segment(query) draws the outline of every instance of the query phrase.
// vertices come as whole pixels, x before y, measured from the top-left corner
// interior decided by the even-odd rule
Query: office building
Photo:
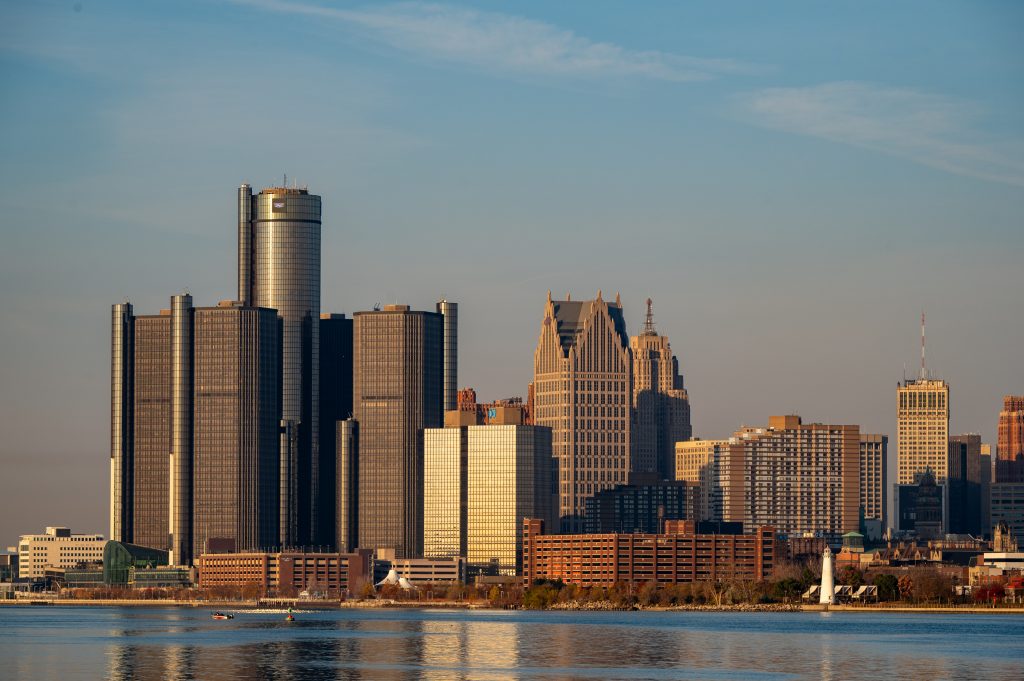
[[[158,315],[141,315],[134,318],[133,382],[123,382],[122,399],[132,405],[132,444],[130,485],[122,487],[123,506],[131,508],[131,521],[127,522],[119,540],[162,550],[169,550],[170,517],[169,508],[170,476],[168,456],[170,448],[171,419],[171,317],[169,308]]]
[[[895,529],[902,533],[914,533],[919,539],[926,540],[939,539],[943,537],[948,526],[949,510],[948,484],[944,483],[940,485],[936,483],[934,475],[930,469],[918,474],[914,483],[894,485],[894,499]]]
[[[113,541],[133,537],[132,521],[133,485],[133,406],[131,402],[134,389],[134,320],[132,304],[126,303],[112,305],[111,362],[111,398],[110,511],[109,535]]]
[[[282,323],[282,402],[279,473],[280,481],[279,544],[289,546],[307,544],[317,537],[319,474],[319,339],[321,243],[321,198],[304,189],[281,187],[267,188],[254,195],[248,183],[238,189],[238,299],[245,306],[276,309]]]
[[[18,545],[18,575],[20,579],[36,580],[45,578],[47,568],[68,569],[82,563],[102,562],[103,556],[103,549],[106,542],[102,534],[72,534],[68,527],[47,527],[42,535],[21,535]]]
[[[1018,540],[1024,537],[1024,482],[1005,483],[997,482],[991,486],[991,508],[990,515],[993,526],[1004,523]]]
[[[743,512],[743,495],[741,491],[733,491],[733,486],[738,486],[741,490],[743,485],[742,466],[729,467],[732,445],[729,440],[709,440],[693,439],[675,444],[676,460],[676,479],[686,482],[691,489],[697,490],[697,514],[694,519],[704,521],[722,521],[727,518],[739,518],[742,522]],[[722,473],[733,471],[735,480]],[[740,505],[735,509],[729,506],[734,500]]]
[[[659,473],[633,473],[630,478],[630,483],[599,492],[585,501],[585,534],[633,533],[661,534],[666,521],[681,520],[696,520],[699,513],[699,488],[690,486],[684,481],[662,480]]]
[[[314,538],[314,545],[334,546],[338,536],[337,519],[338,514],[337,499],[344,492],[336,488],[338,476],[343,474],[337,470],[338,454],[336,447],[338,423],[352,417],[352,340],[353,320],[342,314],[325,314],[320,315],[319,341],[320,345],[319,372],[320,406],[319,479],[318,502],[319,516],[317,526],[320,536]],[[336,547],[340,552],[348,549]]]
[[[358,544],[358,422],[350,418],[336,423],[336,436],[335,449],[337,457],[335,469],[336,477],[335,487],[336,493],[335,508],[336,516],[334,525],[336,534],[334,545],[339,552],[350,552],[355,550]]]
[[[601,491],[626,482],[632,469],[630,419],[632,396],[632,361],[621,303],[617,295],[615,303],[605,303],[599,290],[596,299],[587,301],[552,300],[549,291],[534,360],[533,403],[530,410],[535,424],[551,428],[553,453],[557,461],[559,480],[559,513],[563,531],[582,532],[586,498]]]
[[[947,480],[946,484],[948,501],[948,523],[945,527],[945,531],[951,534],[966,534],[980,536],[992,530],[987,526],[982,509],[985,488],[988,484],[987,473],[984,469],[981,451],[981,439],[979,434],[964,434],[950,437],[948,447]]]
[[[193,357],[194,311],[190,294],[171,296],[170,361],[171,365],[170,400],[171,419],[170,426],[170,471],[169,494],[170,516],[170,562],[174,565],[191,565],[193,556],[192,534],[193,502]]]
[[[458,304],[442,298],[436,305],[436,312],[442,316],[443,322],[443,411],[449,411],[457,409],[458,355]]]
[[[557,521],[555,475],[550,429],[543,426],[509,425],[493,424],[467,427],[466,552],[467,563],[491,574],[519,575],[522,569],[522,528],[525,517],[541,518],[552,525]]]
[[[354,415],[359,425],[358,458],[358,525],[359,547],[372,549],[391,548],[399,558],[421,556],[423,549],[423,472],[422,429],[440,427],[443,422],[443,317],[435,312],[411,311],[407,305],[388,305],[382,310],[358,312],[354,316]]]
[[[928,379],[923,377],[916,380],[904,380],[897,389],[898,425],[897,460],[897,484],[914,484],[916,476],[926,470],[931,470],[938,484],[943,484],[947,475],[950,408],[949,397],[949,386],[945,381]]]
[[[274,309],[242,307],[239,302],[225,301],[216,306],[194,309],[193,480],[192,498],[193,556],[208,552],[210,542],[226,543],[236,551],[261,549],[278,544],[278,492],[280,388],[279,358],[280,346],[280,324]]]
[[[467,565],[464,557],[457,557],[436,559],[420,558],[397,558],[388,551],[377,554],[373,563],[374,581],[378,586],[389,583],[398,585],[397,580],[393,582],[387,579],[393,570],[396,578],[407,580],[413,587],[431,584],[442,585],[457,583],[465,583],[467,578]]]
[[[252,596],[295,597],[303,591],[320,593],[334,598],[357,595],[359,588],[372,579],[372,553],[367,550],[348,553],[322,553],[300,552],[263,553],[257,552],[204,554],[198,557],[199,586],[204,588],[230,586],[256,589]]]
[[[538,580],[557,580],[585,587],[610,587],[617,583],[636,584],[650,582],[665,584],[737,580],[764,581],[773,575],[776,546],[774,528],[761,526],[749,534],[697,534],[693,521],[667,521],[664,533],[545,535],[543,521],[528,518],[524,524],[523,552],[524,556],[523,584],[528,587]]]
[[[1003,408],[1000,412],[998,424],[998,447],[997,452],[999,460],[1010,461],[1024,458],[1024,395],[1006,395],[1003,399]]]
[[[866,521],[878,521],[880,530],[885,527],[887,503],[887,468],[888,462],[887,451],[888,437],[884,435],[860,433],[860,505],[862,517]]]
[[[424,521],[423,556],[432,559],[444,559],[467,555],[467,494],[468,426],[428,428],[423,431],[424,443]],[[471,411],[446,412],[446,422],[450,413],[467,414]]]
[[[675,443],[691,439],[689,398],[679,371],[678,360],[672,353],[668,337],[660,335],[655,330],[651,299],[647,299],[646,320],[641,334],[630,338],[633,369],[632,407],[633,411],[632,442],[635,450],[633,469],[638,472],[657,473],[665,480],[675,480]]]
[[[724,521],[742,521],[747,530],[769,524],[784,535],[817,534],[835,538],[859,528],[860,484],[860,433],[857,425],[803,424],[799,415],[771,416],[767,428],[743,428],[735,434],[720,477],[743,485],[731,484],[728,492],[731,498],[723,502],[731,509]],[[735,513],[743,507],[742,518]]]
[[[445,426],[464,425],[485,425],[489,424],[514,425],[533,425],[528,421],[526,408],[521,397],[504,398],[485,403],[477,403],[477,394],[473,388],[463,388],[458,391],[455,411],[445,411]]]

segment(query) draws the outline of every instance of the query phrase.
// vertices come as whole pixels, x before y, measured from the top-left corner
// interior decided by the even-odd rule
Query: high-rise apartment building
[[[672,352],[668,337],[657,334],[653,320],[652,301],[648,298],[646,320],[641,334],[630,338],[633,367],[632,407],[633,411],[632,439],[634,448],[634,471],[659,474],[666,480],[675,480],[675,443],[690,440],[691,432],[689,398],[683,384],[683,377],[679,374],[678,361]]]
[[[999,459],[1009,461],[1024,457],[1024,396],[1018,395],[1006,395],[1003,401],[1003,408],[999,414],[998,429],[998,442],[997,455]]]
[[[582,532],[584,523],[585,499],[602,490],[626,483],[632,469],[630,419],[632,396],[632,361],[621,303],[617,295],[615,303],[605,303],[599,290],[596,299],[587,301],[552,300],[549,291],[534,360],[532,419],[535,424],[551,428],[553,453],[557,461],[559,481],[559,512],[563,531]]]
[[[767,428],[743,428],[730,441],[729,452],[719,477],[735,482],[728,489],[729,498],[722,502],[731,509],[725,521],[742,521],[747,530],[763,525],[773,525],[781,534],[794,535],[813,533],[835,538],[859,528],[860,482],[860,433],[857,425],[804,424],[798,415],[771,416]],[[742,519],[735,514],[741,507],[743,511]]]
[[[441,427],[443,420],[443,317],[435,312],[411,311],[407,305],[388,305],[382,310],[358,312],[354,316],[354,414],[359,426],[358,490],[359,546],[363,548],[390,548],[401,558],[422,555],[423,529],[423,471],[422,428]]]
[[[198,557],[216,545],[245,551],[276,546],[278,539],[278,492],[280,388],[280,324],[274,309],[242,307],[239,302],[225,301],[218,306],[194,309],[194,393],[192,523],[192,557]]]
[[[887,449],[888,439],[887,435],[861,433],[859,446],[860,456],[860,506],[864,520],[878,520],[884,528],[887,510]]]
[[[320,329],[319,333],[320,351],[319,368],[320,408],[319,479],[318,502],[319,516],[317,527],[320,536],[313,538],[317,546],[334,545],[337,538],[337,497],[343,493],[336,488],[338,477],[337,424],[352,417],[352,338],[353,320],[342,314],[325,314],[320,315]]]
[[[248,183],[238,189],[238,298],[242,305],[275,309],[282,321],[282,407],[280,445],[281,510],[279,541],[282,545],[307,544],[317,537],[319,474],[319,330],[321,270],[321,198],[303,189],[283,187],[266,188],[254,196]]]
[[[692,439],[684,442],[677,442],[675,446],[676,458],[675,479],[687,482],[688,486],[698,489],[697,515],[693,520],[721,522],[727,518],[737,518],[742,522],[743,504],[735,509],[726,506],[735,500],[742,502],[742,493],[732,493],[732,486],[743,486],[742,468],[739,466],[729,467],[731,440],[712,440]],[[731,472],[739,478],[733,480],[722,473]]]
[[[940,485],[946,480],[947,471],[950,408],[949,397],[949,386],[945,381],[921,378],[916,380],[906,380],[899,384],[897,391],[898,424],[897,463],[897,484],[915,484],[918,474],[930,469]]]

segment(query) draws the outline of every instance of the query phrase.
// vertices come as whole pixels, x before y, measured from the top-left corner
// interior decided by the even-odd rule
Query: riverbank
[[[386,599],[335,601],[277,600],[271,602],[251,600],[247,601],[222,600],[196,601],[165,599],[60,599],[37,599],[0,600],[0,607],[36,607],[59,606],[84,607],[175,607],[217,610],[282,611],[290,607],[307,611],[350,609],[430,609],[495,610],[507,609],[477,601],[401,601]],[[919,606],[892,604],[865,605],[775,604],[738,604],[720,605],[697,604],[664,606],[618,606],[609,601],[587,602],[554,603],[548,610],[555,611],[588,612],[626,611],[639,612],[748,612],[755,613],[824,612],[971,614],[1024,614],[1024,606],[1000,607],[966,605],[962,606]]]

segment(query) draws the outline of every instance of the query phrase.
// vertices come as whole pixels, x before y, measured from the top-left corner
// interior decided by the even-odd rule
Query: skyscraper
[[[317,525],[319,536],[314,538],[314,545],[334,545],[337,535],[337,499],[340,492],[336,486],[339,473],[337,469],[337,423],[352,417],[352,337],[353,321],[342,314],[320,314],[320,362],[320,411],[319,426],[320,430],[319,499],[318,507],[320,516]]]
[[[200,556],[216,543],[234,550],[254,550],[278,544],[278,492],[280,385],[280,324],[274,309],[242,307],[239,302],[225,301],[216,307],[196,308],[194,330],[194,420],[193,557]]]
[[[917,380],[904,380],[897,388],[898,423],[897,484],[915,484],[918,475],[926,470],[931,470],[936,479],[936,483],[941,485],[947,477],[947,469],[950,409],[948,384],[942,380],[933,380],[923,377]]]
[[[887,435],[860,433],[860,505],[864,519],[880,521],[884,530],[887,508],[887,449],[888,439]]]
[[[335,511],[336,515],[334,524],[336,535],[334,542],[337,551],[344,552],[354,551],[358,543],[358,423],[353,418],[350,418],[336,422],[336,439],[335,448],[336,454]]]
[[[1003,402],[1003,408],[999,414],[998,429],[998,441],[997,456],[999,460],[1012,461],[1024,456],[1024,396],[1016,395],[1005,395]]]
[[[422,428],[441,426],[443,419],[443,317],[435,312],[411,311],[407,305],[389,305],[380,310],[354,313],[354,414],[359,426],[358,457],[358,519],[360,548],[394,548],[397,558],[416,557],[422,554],[423,530],[423,469]]]
[[[456,410],[457,406],[458,389],[457,385],[458,345],[458,304],[442,298],[436,305],[436,312],[443,317],[443,345],[444,349],[443,370],[443,407],[444,411]]]
[[[969,433],[949,437],[946,489],[945,493],[948,500],[948,521],[945,531],[955,534],[970,534],[980,536],[991,529],[983,525],[984,515],[981,507],[987,480],[983,466],[981,438],[979,434]]]
[[[132,529],[133,469],[133,411],[131,402],[134,389],[134,321],[132,304],[126,303],[112,305],[111,364],[111,390],[110,525],[109,536],[112,541],[131,542],[133,535]]]
[[[319,371],[321,199],[305,189],[278,187],[264,189],[254,196],[248,183],[238,189],[238,298],[243,305],[276,309],[282,321],[282,405],[280,451],[281,500],[282,515],[279,540],[282,545],[306,544],[317,536],[319,475]]]
[[[193,461],[193,353],[194,313],[191,294],[185,294],[171,296],[170,342],[170,412],[170,475],[169,498],[170,526],[170,551],[169,560],[171,565],[190,565],[192,559]]]
[[[469,426],[462,426],[424,429],[424,526],[423,553],[425,558],[440,559],[466,556],[468,431]]]
[[[691,486],[699,489],[698,515],[693,520],[722,521],[728,518],[737,518],[742,521],[743,508],[733,509],[724,504],[743,500],[743,493],[731,494],[731,486],[743,486],[742,467],[736,466],[731,469],[727,466],[730,459],[731,445],[730,440],[712,440],[692,439],[684,442],[677,442],[675,446],[676,458],[675,479],[685,481]],[[737,479],[730,479],[724,474],[731,470]]]
[[[632,468],[630,422],[632,390],[632,361],[621,303],[617,296],[614,304],[605,303],[599,290],[596,299],[588,301],[553,301],[549,291],[534,360],[534,382],[533,424],[552,428],[552,451],[557,461],[559,480],[559,511],[563,532],[582,532],[584,528],[585,499],[600,491],[625,483]]]
[[[665,480],[675,480],[675,443],[689,440],[691,433],[689,400],[678,367],[678,360],[672,353],[668,337],[657,334],[654,324],[651,299],[647,299],[646,320],[641,334],[630,338],[633,366],[633,387],[632,391],[634,468],[638,472],[657,473]]]

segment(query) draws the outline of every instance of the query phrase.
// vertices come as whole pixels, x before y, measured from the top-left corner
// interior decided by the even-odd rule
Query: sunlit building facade
[[[945,381],[922,378],[917,380],[905,380],[897,387],[898,434],[897,451],[897,484],[915,484],[918,475],[929,469],[940,486],[945,481],[947,474],[950,408],[949,397],[949,386]]]
[[[429,428],[424,430],[424,522],[423,553],[425,558],[438,559],[466,556],[468,427]]]
[[[698,489],[697,516],[696,520],[719,521],[738,518],[742,522],[743,507],[735,509],[725,506],[736,500],[742,500],[742,496],[730,494],[730,488],[733,481],[723,474],[730,456],[730,440],[708,440],[695,439],[675,444],[676,461],[675,479],[685,481],[690,486]],[[736,484],[742,486],[743,480],[741,475]],[[740,469],[736,466],[735,471],[740,474]]]
[[[860,505],[864,519],[880,520],[884,525],[886,519],[887,497],[886,489],[887,483],[887,453],[888,437],[880,434],[871,434],[861,433],[860,438]]]

